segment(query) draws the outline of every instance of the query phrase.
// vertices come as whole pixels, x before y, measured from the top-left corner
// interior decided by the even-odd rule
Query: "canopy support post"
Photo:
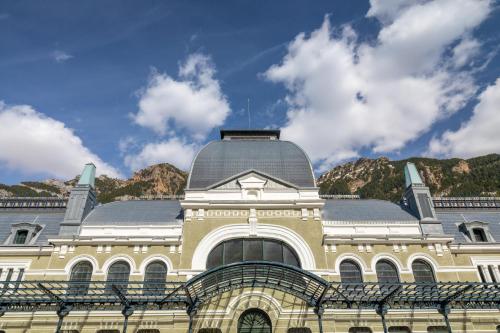
[[[438,311],[441,315],[443,315],[448,332],[448,333],[452,333],[452,330],[451,325],[449,321],[449,317],[448,316],[450,312],[450,308],[448,304],[446,303],[442,303],[439,308]]]
[[[321,306],[315,308],[315,313],[317,314],[318,318],[319,333],[323,333],[323,326],[322,319],[324,312],[324,308]]]
[[[193,328],[194,316],[196,315],[197,311],[195,307],[193,306],[189,306],[187,309],[187,313],[189,317],[189,324],[188,333],[193,333]]]
[[[381,317],[383,328],[384,333],[388,333],[388,329],[386,324],[385,315],[386,315],[388,311],[387,306],[383,303],[379,304],[378,304],[376,308],[376,313]]]
[[[118,297],[123,306],[122,312],[121,312],[124,317],[123,330],[121,332],[126,333],[128,325],[128,319],[134,312],[134,308],[124,294],[117,285],[113,284],[112,289]]]

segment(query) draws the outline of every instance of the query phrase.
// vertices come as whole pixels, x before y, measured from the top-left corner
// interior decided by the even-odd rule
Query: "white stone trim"
[[[108,271],[110,266],[114,263],[122,260],[126,262],[130,265],[131,273],[131,275],[139,275],[140,272],[137,271],[137,268],[135,262],[133,258],[126,254],[117,254],[107,259],[102,266],[101,271],[106,277],[107,278]]]
[[[397,269],[399,274],[405,273],[409,273],[410,272],[407,268],[405,269],[402,263],[399,259],[392,255],[388,253],[378,253],[372,258],[371,263],[371,268],[373,272],[376,272],[376,263],[381,260],[387,260],[391,262],[395,265]]]
[[[236,238],[243,238],[248,237],[253,233],[250,224],[231,224],[216,229],[209,233],[200,241],[193,254],[192,260],[191,269],[196,270],[205,270],[207,257],[211,250],[217,245],[223,241]],[[257,224],[255,227],[255,236],[265,238],[281,240],[294,249],[299,258],[302,268],[306,270],[313,270],[316,268],[314,256],[308,244],[299,234],[288,228],[276,225],[264,224]]]
[[[174,270],[172,262],[170,258],[164,255],[158,254],[154,254],[143,260],[139,268],[139,271],[141,275],[145,275],[145,270],[148,264],[155,261],[160,261],[164,263],[167,267],[167,275],[169,275]]]
[[[413,272],[412,265],[414,261],[419,259],[424,261],[431,265],[434,275],[438,272],[440,272],[439,265],[432,256],[429,255],[424,253],[413,253],[408,257],[407,262],[407,268],[413,275]],[[437,279],[436,275],[435,278]]]
[[[335,262],[335,272],[339,274],[340,274],[340,265],[342,261],[347,260],[351,260],[357,263],[361,269],[363,275],[369,273],[373,272],[374,271],[370,271],[370,267],[368,267],[363,259],[355,254],[351,253],[344,253],[337,257],[337,258]]]
[[[64,269],[64,271],[68,277],[68,279],[69,279],[73,266],[82,261],[88,261],[91,263],[92,267],[92,275],[96,274],[99,270],[99,267],[98,262],[96,258],[90,255],[84,254],[75,257],[70,260],[69,260]]]
[[[273,314],[275,318],[279,318],[279,316],[283,311],[281,304],[277,299],[266,293],[262,291],[255,290],[251,291],[246,291],[231,299],[226,309],[225,314],[228,316],[234,315],[236,311],[244,299],[250,298],[254,298],[260,301],[265,300],[270,307],[274,313]]]

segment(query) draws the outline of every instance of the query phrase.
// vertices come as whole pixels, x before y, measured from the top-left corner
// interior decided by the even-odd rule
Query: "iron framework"
[[[72,310],[121,310],[124,319],[123,332],[126,332],[128,319],[136,309],[185,309],[190,319],[188,332],[192,332],[193,321],[200,306],[212,298],[225,292],[242,288],[261,287],[281,291],[301,299],[314,309],[317,315],[320,332],[322,332],[322,319],[325,308],[346,309],[373,309],[381,318],[384,329],[386,333],[385,316],[390,309],[434,309],[443,315],[448,331],[452,331],[447,317],[451,309],[500,309],[500,284],[494,283],[460,282],[418,283],[392,283],[388,284],[368,283],[347,284],[339,282],[329,282],[318,276],[294,266],[270,262],[240,262],[212,269],[196,276],[186,282],[143,283],[139,282],[122,283],[118,281],[111,284],[102,281],[80,282],[56,281],[26,281],[20,282],[0,281],[0,317],[7,311],[23,311],[54,310],[59,317],[56,333],[60,331],[64,317]]]

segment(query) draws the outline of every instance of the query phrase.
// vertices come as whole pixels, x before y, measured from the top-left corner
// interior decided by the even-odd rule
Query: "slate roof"
[[[131,201],[119,201],[97,206],[84,220],[83,225],[133,225],[142,224],[146,225],[157,224],[181,224],[183,217],[181,207],[179,201],[169,200],[135,200]]]
[[[0,244],[3,245],[3,244],[9,236],[11,232],[11,225],[24,222],[37,224],[43,227],[39,235],[34,243],[28,245],[44,245],[48,244],[47,240],[52,236],[58,235],[60,226],[60,222],[62,222],[64,218],[64,212],[63,210],[55,212],[49,212],[41,210],[29,210],[24,211],[0,211]]]
[[[402,208],[398,205],[388,201],[372,199],[356,199],[352,200],[346,199],[334,199],[332,200],[326,200],[323,212],[323,220],[340,221],[403,221],[418,222],[417,218]]]
[[[445,234],[453,235],[455,239],[454,243],[468,243],[463,233],[459,231],[459,225],[465,222],[471,222],[476,221],[487,222],[489,230],[496,242],[500,242],[500,211],[487,211],[483,212],[477,211],[462,211],[458,210],[452,212],[448,211],[444,212],[436,212],[439,221],[441,221]]]
[[[304,151],[292,142],[277,140],[224,140],[211,142],[201,150],[193,161],[187,185],[187,189],[203,189],[238,174],[251,170],[256,170],[303,188],[315,187],[315,180],[310,161]]]

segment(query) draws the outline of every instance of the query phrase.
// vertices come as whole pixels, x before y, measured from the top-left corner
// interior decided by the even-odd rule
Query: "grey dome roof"
[[[189,189],[203,189],[246,171],[255,170],[292,184],[300,188],[315,187],[315,181],[311,163],[303,150],[293,143],[287,141],[273,140],[222,140],[209,143],[199,152],[192,164],[187,187]]]

